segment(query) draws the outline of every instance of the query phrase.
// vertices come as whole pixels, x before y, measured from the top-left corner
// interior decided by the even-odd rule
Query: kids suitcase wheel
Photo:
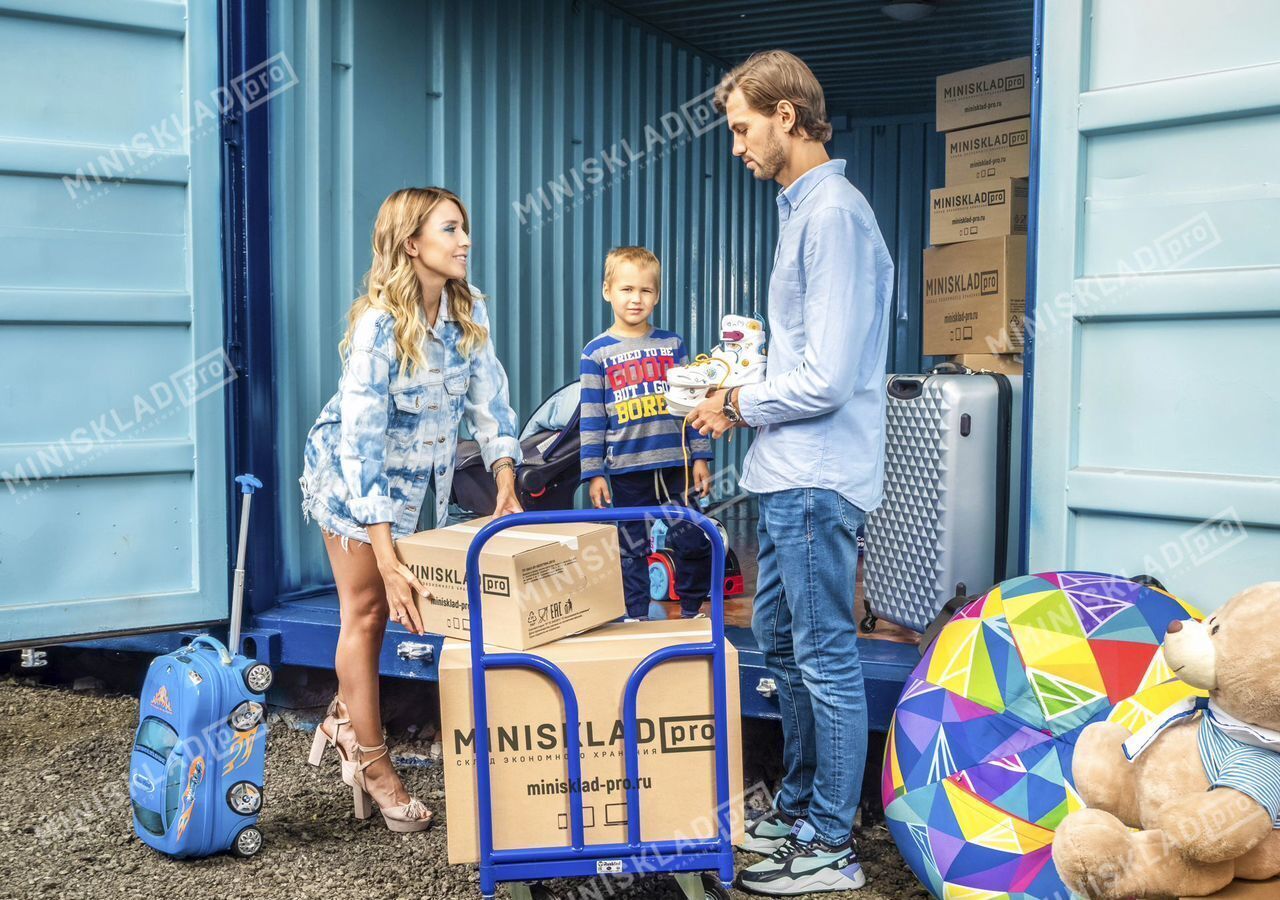
[[[675,599],[672,595],[674,590],[675,578],[675,572],[673,560],[667,551],[659,550],[649,556],[649,566],[650,596],[651,600],[660,602]]]
[[[263,841],[262,833],[255,827],[251,826],[243,829],[238,833],[232,845],[231,850],[235,856],[243,858],[252,857],[261,849]]]
[[[246,686],[252,693],[264,694],[269,688],[273,680],[273,673],[267,665],[260,663],[256,663],[245,670],[244,679]]]
[[[860,623],[860,628],[863,633],[868,634],[874,632],[878,623],[878,618],[872,614],[868,614]]]

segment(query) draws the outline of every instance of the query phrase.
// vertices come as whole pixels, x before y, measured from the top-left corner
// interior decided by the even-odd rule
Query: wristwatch
[[[734,403],[739,388],[735,387],[729,389],[724,395],[724,399],[722,411],[723,415],[732,423],[736,425],[742,424],[743,420]]]

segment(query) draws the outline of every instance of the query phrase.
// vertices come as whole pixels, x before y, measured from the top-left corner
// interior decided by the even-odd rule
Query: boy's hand
[[[596,476],[591,479],[589,487],[589,496],[594,507],[598,509],[603,509],[610,505],[612,501],[608,479],[603,476]]]
[[[693,462],[692,470],[693,484],[695,490],[702,498],[710,495],[712,488],[712,478],[708,462],[702,458]]]

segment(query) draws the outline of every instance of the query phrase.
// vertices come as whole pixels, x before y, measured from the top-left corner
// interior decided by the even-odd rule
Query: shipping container
[[[404,185],[443,184],[463,196],[475,221],[472,279],[492,300],[496,342],[522,416],[575,375],[579,347],[607,324],[598,286],[604,252],[623,242],[650,245],[665,262],[658,322],[706,348],[724,311],[763,313],[776,230],[775,185],[755,182],[735,158],[709,94],[726,69],[756,50],[782,46],[808,61],[824,85],[835,131],[829,149],[872,204],[897,266],[889,370],[923,371],[921,257],[928,240],[929,192],[945,184],[945,136],[934,129],[935,78],[961,69],[1031,55],[1027,332],[1019,571],[1082,569],[1152,575],[1205,611],[1280,570],[1280,390],[1270,368],[1280,339],[1280,154],[1280,8],[1266,1],[972,0],[968,2],[571,0],[439,4],[400,0],[142,1],[0,0],[0,230],[0,422],[0,647],[72,642],[149,652],[177,645],[184,632],[226,619],[234,503],[228,476],[251,470],[268,482],[255,518],[248,584],[247,651],[269,662],[331,667],[338,626],[336,600],[318,533],[300,519],[297,481],[305,432],[337,383],[342,320],[368,264],[371,221],[383,196]],[[883,729],[916,655],[914,646],[863,640],[874,725]],[[381,661],[386,675],[433,679],[439,640],[389,631]],[[738,628],[745,712],[775,717],[763,662],[748,628]],[[719,448],[721,469],[741,464],[745,441]],[[749,523],[749,502],[731,513]]]

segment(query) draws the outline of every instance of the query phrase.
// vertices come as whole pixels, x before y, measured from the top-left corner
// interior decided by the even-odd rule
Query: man
[[[765,382],[711,393],[696,409],[690,422],[702,433],[718,437],[735,426],[757,429],[740,485],[759,496],[759,574],[752,628],[777,683],[782,716],[786,773],[772,812],[748,826],[744,848],[771,855],[740,873],[739,884],[753,892],[778,895],[856,889],[866,883],[853,844],[852,827],[861,792],[867,749],[867,714],[854,611],[858,527],[882,499],[884,448],[884,386],[888,320],[895,269],[868,202],[844,177],[845,161],[830,159],[823,145],[832,135],[820,84],[802,60],[781,50],[756,54],[724,77],[715,98],[733,134],[733,152],[759,180],[777,181],[780,230],[768,295],[770,353]]]

